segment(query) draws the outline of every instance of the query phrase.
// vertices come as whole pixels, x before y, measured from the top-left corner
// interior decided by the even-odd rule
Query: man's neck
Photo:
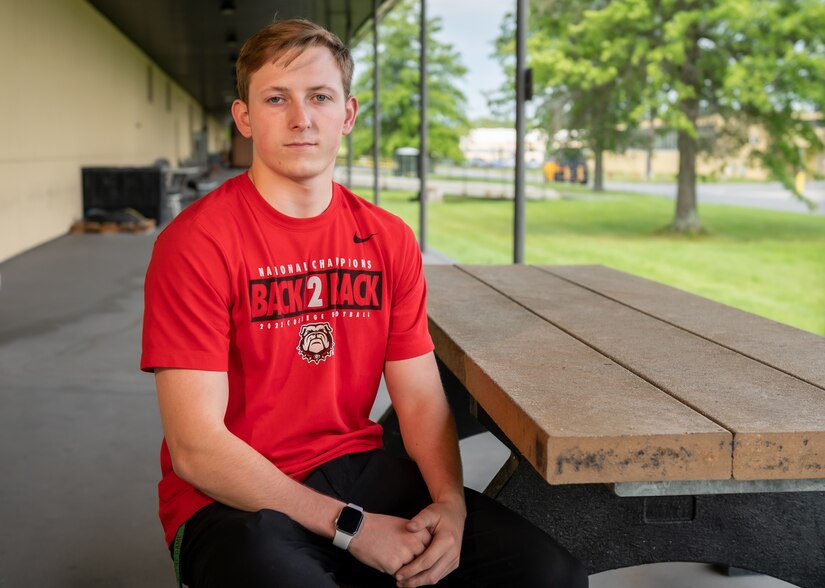
[[[304,182],[297,181],[274,174],[253,164],[247,173],[251,181],[261,195],[271,206],[284,215],[295,218],[310,218],[321,215],[329,206],[332,198],[332,173],[322,175]]]

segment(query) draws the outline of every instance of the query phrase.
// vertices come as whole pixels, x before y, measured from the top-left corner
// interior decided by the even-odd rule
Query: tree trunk
[[[652,168],[653,170],[653,148],[649,146],[647,150],[646,159],[645,177],[649,182],[653,176]]]
[[[680,131],[678,135],[679,165],[676,212],[671,228],[675,231],[681,233],[690,233],[701,232],[703,228],[698,214],[696,192],[696,169],[697,139],[685,131]]]
[[[598,146],[594,151],[594,169],[593,192],[604,192],[604,181],[603,158],[604,150]]]
[[[679,167],[676,209],[675,217],[671,226],[672,230],[679,233],[696,233],[704,231],[698,214],[696,192],[696,165],[698,142],[696,136],[684,130],[680,130],[678,135]],[[695,134],[697,129],[696,125],[699,113],[699,98],[702,80],[697,64],[699,55],[698,40],[701,34],[695,24],[688,32],[688,45],[684,62],[681,68],[681,80],[685,86],[692,89],[693,93],[682,96],[680,100],[680,110],[686,116]]]
[[[655,139],[655,126],[654,128],[655,116],[653,111],[651,108],[648,119],[649,125],[647,131],[647,144],[646,163],[645,176],[648,181],[652,180],[653,176],[653,163]]]

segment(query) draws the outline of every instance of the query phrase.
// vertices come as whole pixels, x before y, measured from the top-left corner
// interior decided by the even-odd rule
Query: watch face
[[[345,507],[342,510],[338,518],[336,526],[341,531],[348,534],[353,535],[358,531],[364,514],[360,511],[351,507]]]

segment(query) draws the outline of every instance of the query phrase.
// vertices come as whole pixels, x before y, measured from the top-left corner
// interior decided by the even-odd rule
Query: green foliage
[[[719,19],[734,25],[740,35],[730,49],[737,51],[729,61],[727,75],[720,86],[719,99],[724,113],[734,113],[748,122],[762,124],[770,138],[767,148],[754,152],[766,167],[792,191],[793,172],[805,168],[804,155],[808,152],[816,152],[824,147],[821,135],[817,135],[811,123],[813,118],[825,112],[825,88],[822,82],[825,78],[825,3],[819,0],[756,1],[730,0],[718,9]]]
[[[575,2],[563,0],[535,0],[531,5],[528,51],[530,64],[534,71],[536,115],[534,125],[548,130],[551,135],[562,129],[573,131],[572,135],[594,150],[619,150],[626,144],[629,129],[645,114],[637,111],[638,95],[642,90],[631,65],[645,50],[644,44],[635,39],[637,27],[620,4],[600,2]],[[494,56],[503,64],[509,80],[513,78],[514,30],[510,14],[503,21]],[[503,99],[513,95],[512,82],[496,98],[491,106],[511,107],[512,101]],[[624,28],[623,35],[615,35]],[[605,8],[601,12],[592,8]]]
[[[748,143],[750,126],[759,126],[768,134],[768,145],[752,154],[793,192],[793,172],[804,168],[805,156],[825,148],[811,121],[825,110],[825,2],[818,0],[535,0],[531,3],[529,52],[536,84],[540,89],[539,124],[552,131],[557,128],[576,129],[592,149],[620,150],[643,120],[652,118],[681,133],[680,149],[715,151],[720,154],[736,152]],[[496,50],[499,58],[507,63],[513,36],[506,22]],[[699,124],[710,124],[714,129],[713,140],[700,141]]]
[[[383,157],[390,158],[399,147],[419,147],[420,104],[419,69],[420,42],[418,1],[402,0],[379,24],[379,56],[381,135],[381,150]],[[429,149],[431,158],[461,161],[463,156],[459,146],[460,139],[467,131],[469,124],[465,111],[466,98],[460,88],[461,81],[466,76],[467,68],[461,63],[460,56],[450,43],[439,40],[438,34],[442,29],[440,18],[428,19],[428,105]],[[361,48],[364,54],[358,63],[366,65],[355,80],[353,92],[359,100],[360,112],[353,138],[353,151],[356,156],[371,155],[373,131],[373,62],[371,52],[371,37],[364,40],[370,47]]]
[[[510,114],[502,117],[494,116],[481,116],[471,121],[471,126],[474,128],[494,128],[513,127],[515,123],[511,112]]]
[[[811,115],[825,108],[825,91],[820,81],[825,77],[825,4],[818,0],[704,0],[690,2],[681,11],[678,3],[662,14],[661,40],[652,50],[647,71],[656,93],[649,98],[659,118],[672,127],[696,135],[696,120],[690,120],[683,107],[684,100],[698,99],[700,116],[716,115],[717,136],[740,137],[734,144],[716,143],[731,149],[742,147],[748,136],[740,131],[748,125],[760,125],[768,134],[767,147],[752,154],[792,191],[793,171],[804,168],[804,152],[823,149],[823,143],[811,124]]]
[[[515,114],[515,86],[514,81],[516,60],[515,55],[516,51],[515,44],[515,18],[513,13],[509,12],[503,16],[498,37],[494,41],[494,50],[490,57],[499,62],[507,81],[499,89],[492,92],[487,98],[488,107],[494,118],[502,120],[514,120]]]

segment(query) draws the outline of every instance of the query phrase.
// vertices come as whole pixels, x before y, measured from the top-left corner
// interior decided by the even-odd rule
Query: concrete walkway
[[[139,372],[143,277],[156,234],[125,235],[68,235],[0,264],[0,470],[3,476],[0,485],[0,587],[88,588],[93,587],[149,588],[174,586],[174,575],[157,518],[156,485],[159,478],[158,454],[161,437],[152,377]],[[726,578],[699,564],[666,564],[605,573],[592,577],[593,588],[777,588],[790,585],[764,577]],[[462,442],[468,484],[482,488],[507,456],[492,437],[484,435]],[[427,262],[449,261],[431,251]]]
[[[155,235],[69,235],[0,264],[0,470],[0,520],[4,521],[0,541],[0,586],[14,588],[29,586],[78,588],[93,587],[172,587],[174,578],[156,515],[156,486],[159,476],[158,455],[161,435],[152,378],[138,371],[141,326],[143,277]]]
[[[469,177],[445,179],[428,178],[427,182],[430,201],[443,199],[444,195],[463,196],[476,198],[495,199],[513,199],[514,189],[513,183],[490,182]],[[402,190],[419,192],[420,184],[418,177],[410,177],[398,176],[389,173],[380,175],[379,184],[380,190]],[[527,184],[525,188],[525,198],[529,200],[552,200],[560,198],[560,194],[549,184],[543,184],[538,186]],[[353,168],[352,185],[355,191],[359,188],[373,188],[373,176],[371,171],[359,168]],[[346,169],[338,166],[335,173],[335,177],[338,182],[346,183]],[[512,180],[512,171],[509,178]]]

